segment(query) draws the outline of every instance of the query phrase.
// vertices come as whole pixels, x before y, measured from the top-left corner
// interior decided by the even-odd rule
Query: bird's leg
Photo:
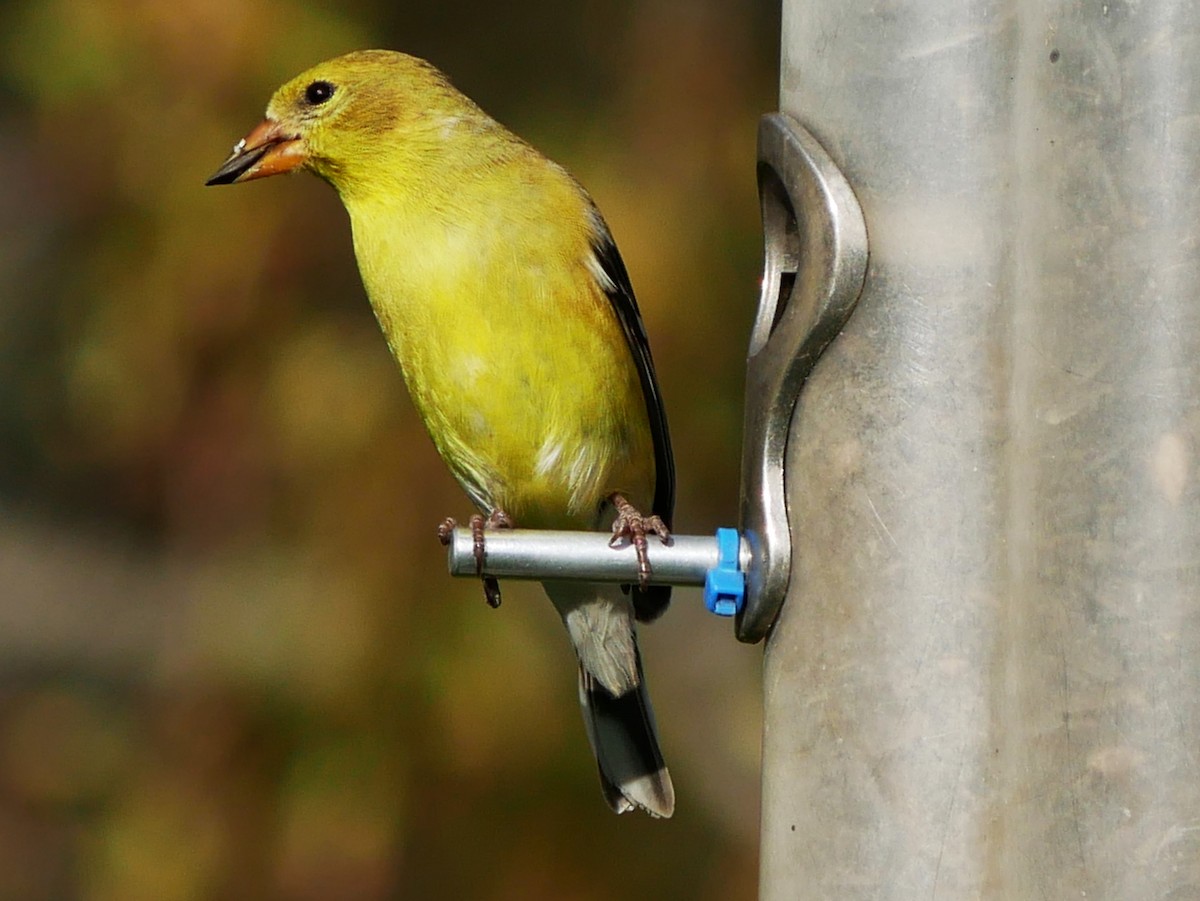
[[[485,529],[510,529],[514,527],[512,519],[502,510],[496,508],[486,519],[480,514],[473,514],[468,522],[473,537],[473,554],[476,566],[476,573],[482,580],[486,603],[493,608],[500,606],[502,599],[498,580],[494,577],[485,575],[483,571],[486,558]],[[449,516],[439,525],[437,531],[439,540],[444,546],[450,543],[452,530],[457,527],[457,521]]]
[[[502,598],[498,581],[495,577],[483,575],[483,569],[486,556],[484,534],[484,529],[512,529],[514,524],[511,518],[502,510],[496,507],[485,520],[478,514],[472,516],[470,522],[472,530],[477,573],[482,579],[486,603],[494,609],[500,606]]]
[[[651,569],[648,557],[646,535],[651,534],[657,535],[663,544],[670,544],[670,531],[658,515],[645,516],[632,505],[620,492],[609,495],[608,501],[616,508],[617,515],[612,527],[612,537],[609,542],[610,546],[615,546],[623,539],[628,539],[635,548],[638,564],[639,587],[644,590],[648,587]]]

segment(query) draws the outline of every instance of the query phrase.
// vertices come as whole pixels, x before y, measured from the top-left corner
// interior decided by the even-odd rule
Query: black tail
[[[613,695],[580,667],[580,700],[589,738],[598,764],[603,793],[610,807],[619,814],[638,807],[655,817],[670,818],[674,809],[674,792],[670,777],[657,742],[656,728],[639,657],[637,661],[638,686],[620,697]]]

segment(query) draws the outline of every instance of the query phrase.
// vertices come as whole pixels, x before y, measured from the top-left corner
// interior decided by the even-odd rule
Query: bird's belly
[[[542,528],[592,528],[605,497],[618,489],[648,503],[654,480],[653,452],[644,402],[632,361],[625,362],[623,336],[618,336],[617,354],[595,345],[592,335],[581,339],[592,347],[574,348],[580,341],[566,330],[536,329],[533,340],[515,330],[503,340],[481,346],[460,333],[456,341],[439,331],[438,339],[418,343],[418,351],[402,356],[410,392],[441,455],[466,491],[483,510],[502,509],[520,526]]]
[[[555,238],[553,211],[512,224],[499,219],[467,228],[426,220],[404,219],[405,230],[377,229],[368,209],[352,213],[360,269],[377,318],[404,373],[411,396],[439,452],[473,501],[486,512],[500,507],[520,526],[592,528],[598,510],[607,495],[618,490],[646,509],[654,494],[655,460],[647,409],[636,367],[617,316],[587,266],[585,249]]]

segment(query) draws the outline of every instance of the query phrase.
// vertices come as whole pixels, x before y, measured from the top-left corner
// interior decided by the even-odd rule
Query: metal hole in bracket
[[[787,306],[788,301],[792,294],[793,288],[797,275],[796,271],[782,271],[779,276],[779,283],[775,305],[775,312],[771,326],[772,332],[777,327]]]
[[[798,219],[785,186],[774,168],[762,165],[759,174],[762,184],[763,219],[770,225],[764,228],[767,242],[764,248],[764,279],[770,282],[763,285],[762,301],[763,313],[770,313],[769,329],[763,340],[776,330],[787,309],[799,271],[801,253],[800,248],[801,237]]]

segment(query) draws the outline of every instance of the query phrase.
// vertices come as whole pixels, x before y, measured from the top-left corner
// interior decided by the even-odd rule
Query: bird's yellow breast
[[[499,167],[436,196],[348,200],[357,258],[371,303],[431,437],[458,480],[482,509],[503,508],[518,525],[532,527],[592,527],[603,498],[620,489],[638,504],[649,505],[654,486],[654,456],[646,409],[635,365],[614,310],[597,281],[589,201],[564,172],[538,156],[539,167],[522,166],[517,173]]]

